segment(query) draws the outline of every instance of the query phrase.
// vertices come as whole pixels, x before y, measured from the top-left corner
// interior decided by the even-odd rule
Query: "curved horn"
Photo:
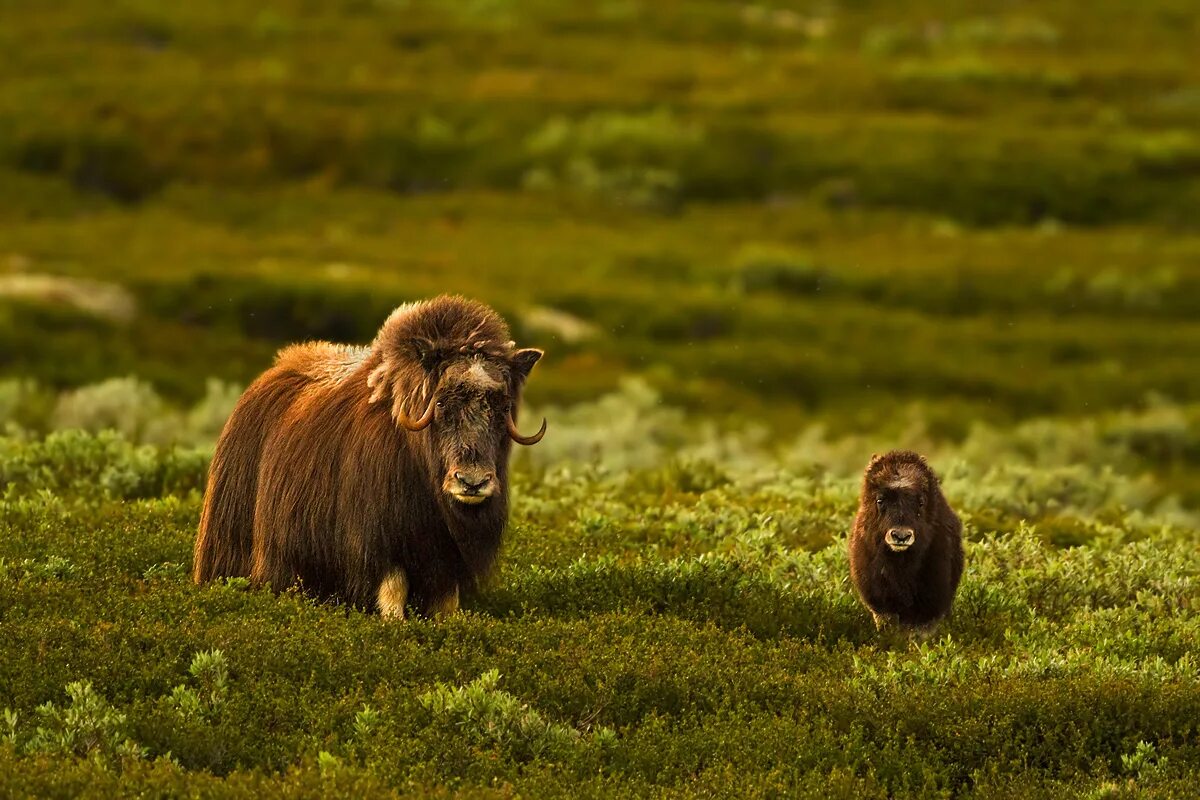
[[[507,417],[507,426],[508,432],[513,441],[519,444],[528,446],[538,443],[543,437],[547,428],[547,423],[544,417],[540,429],[536,434],[529,436],[522,435],[518,430],[510,412]]]
[[[410,420],[401,408],[397,414],[397,420],[401,426],[410,431],[415,432],[420,431],[426,428],[432,423],[436,406],[435,395],[431,395],[429,403],[427,408],[421,417],[415,421]]]

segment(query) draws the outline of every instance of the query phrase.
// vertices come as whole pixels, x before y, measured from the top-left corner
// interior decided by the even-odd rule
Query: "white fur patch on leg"
[[[456,586],[452,592],[430,604],[429,613],[433,616],[440,616],[455,613],[459,608],[459,591]]]
[[[381,615],[387,618],[405,619],[405,605],[408,593],[408,582],[404,572],[398,569],[387,574],[381,583],[378,591],[377,600]]]

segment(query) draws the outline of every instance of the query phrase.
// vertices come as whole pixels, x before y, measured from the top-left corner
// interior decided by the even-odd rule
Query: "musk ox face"
[[[413,432],[424,431],[426,455],[434,478],[444,496],[458,509],[486,505],[491,498],[502,492],[510,439],[522,444],[535,444],[545,433],[545,421],[540,431],[532,436],[522,436],[514,425],[521,384],[542,354],[538,349],[517,350],[510,358],[499,358],[483,353],[465,355],[438,364],[431,382],[436,382],[423,417],[413,423],[402,419],[400,423]]]
[[[431,447],[442,481],[442,489],[450,499],[465,505],[483,504],[499,489],[498,464],[507,451],[506,421],[513,401],[500,369],[477,357],[452,365],[445,373],[434,396],[435,412],[429,435]]]
[[[894,553],[919,553],[928,548],[932,538],[928,523],[928,512],[938,489],[937,478],[923,459],[915,453],[897,452],[875,460],[868,468],[864,480],[861,512],[868,532]]]

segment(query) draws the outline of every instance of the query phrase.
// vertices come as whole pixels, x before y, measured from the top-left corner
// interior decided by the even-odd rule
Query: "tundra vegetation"
[[[70,1],[0,6],[0,720],[0,794],[19,796],[447,796],[1192,797],[1200,777],[1200,268],[1200,71],[1191,1],[730,3],[377,0],[180,3]],[[311,338],[366,343],[398,303],[458,291],[496,307],[521,342],[545,347],[522,420],[550,419],[550,433],[511,464],[511,524],[495,575],[450,618],[395,621],[227,580],[196,588],[188,578],[206,471],[219,430],[241,390],[285,343]],[[898,446],[927,454],[963,527],[967,563],[951,614],[928,642],[880,637],[850,587],[847,542],[865,459]]]

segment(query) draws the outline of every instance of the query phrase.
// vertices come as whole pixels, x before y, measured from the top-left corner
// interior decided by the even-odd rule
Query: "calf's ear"
[[[543,351],[533,348],[524,348],[515,352],[512,357],[512,363],[514,376],[518,382],[523,382],[528,376],[534,366],[543,357]]]

